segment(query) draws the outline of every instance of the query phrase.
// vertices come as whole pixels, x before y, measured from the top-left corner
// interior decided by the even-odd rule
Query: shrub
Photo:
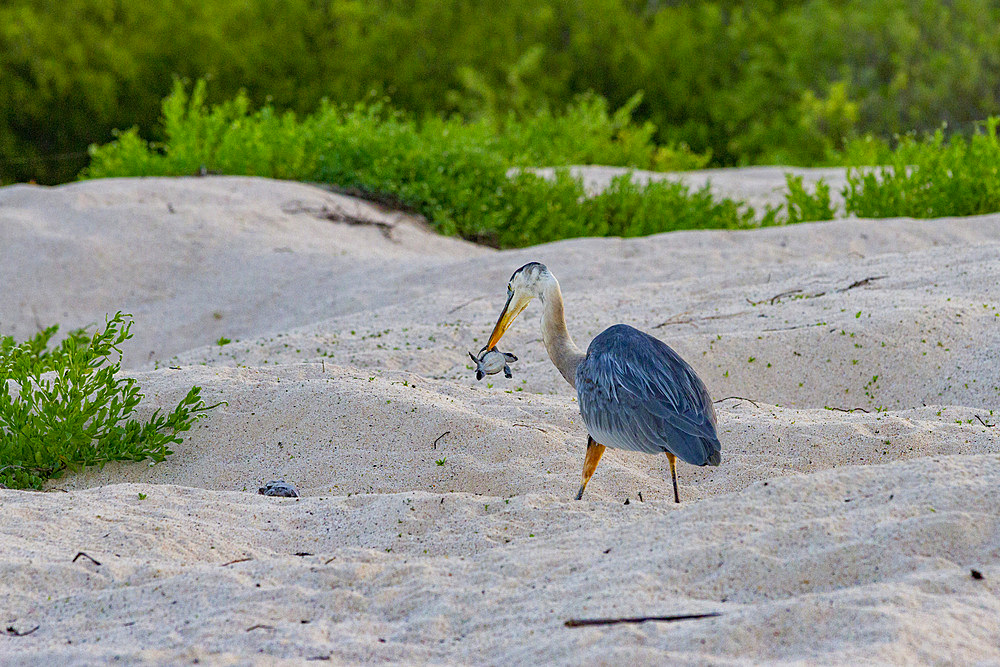
[[[822,179],[817,182],[814,193],[810,194],[804,186],[802,177],[786,173],[785,175],[787,188],[785,208],[786,214],[783,222],[790,223],[813,221],[832,220],[835,216],[835,212],[831,204],[830,191],[829,185]]]
[[[193,387],[169,415],[156,410],[144,424],[132,416],[142,397],[135,379],[118,377],[121,360],[120,345],[130,338],[131,321],[119,312],[107,321],[104,329],[89,335],[82,329],[71,332],[58,346],[49,350],[49,342],[58,330],[57,326],[49,327],[29,340],[17,344],[10,336],[0,337],[0,402],[0,484],[15,488],[41,488],[46,479],[57,476],[66,469],[102,464],[112,460],[161,461],[171,453],[169,444],[182,442],[178,434],[190,429],[194,421],[211,408],[200,397],[200,387]]]
[[[583,205],[586,195],[582,183],[571,176],[568,169],[556,169],[554,177],[550,180],[528,171],[515,174],[501,189],[499,200],[500,210],[496,218],[496,226],[492,232],[499,247],[519,247],[566,238],[591,235],[595,233],[589,228]]]
[[[754,209],[729,199],[715,200],[708,185],[692,193],[684,183],[667,180],[651,181],[645,185],[636,184],[630,175],[623,175],[613,179],[607,188],[585,203],[588,214],[599,227],[601,234],[628,237],[685,229],[726,228],[732,229],[756,226]]]
[[[623,166],[661,171],[676,171],[704,168],[710,160],[710,153],[696,154],[684,144],[657,146],[654,142],[656,127],[650,122],[635,124],[632,116],[642,100],[642,93],[636,93],[619,109],[610,114],[608,102],[604,98],[591,94],[579,96],[563,113],[555,114],[546,109],[534,115],[523,116],[512,113],[497,127],[494,148],[513,165],[522,166],[592,164]]]
[[[844,193],[846,210],[861,217],[889,217],[904,216],[922,218],[971,215],[1000,211],[1000,142],[997,137],[998,117],[990,117],[985,124],[985,132],[977,131],[969,140],[957,135],[946,141],[943,130],[921,140],[909,135],[901,139],[888,164],[877,169],[849,169]]]
[[[197,83],[189,96],[180,82],[163,104],[165,143],[144,145],[131,130],[110,144],[91,148],[92,161],[83,177],[193,174],[203,169],[223,173],[321,181],[376,200],[409,208],[426,216],[439,232],[504,247],[525,245],[574,236],[648,234],[672,229],[743,226],[753,219],[753,211],[729,200],[715,201],[707,188],[692,194],[684,185],[662,182],[637,187],[629,178],[616,179],[606,192],[587,199],[581,183],[561,169],[552,181],[521,171],[509,178],[510,169],[537,159],[560,165],[598,160],[644,162],[669,159],[650,141],[651,127],[631,125],[630,113],[639,98],[609,116],[605,102],[584,98],[564,116],[547,114],[527,123],[510,118],[500,126],[485,120],[468,123],[456,117],[416,120],[381,103],[359,104],[348,110],[324,103],[317,112],[299,119],[287,113],[279,119],[268,106],[252,113],[245,97],[210,107],[205,106],[205,83]],[[678,148],[672,154],[693,164],[700,159]]]
[[[180,82],[163,104],[165,143],[146,144],[131,130],[110,144],[91,148],[92,162],[83,177],[192,174],[203,171],[326,182],[355,194],[424,214],[439,232],[501,247],[516,247],[580,236],[638,236],[680,229],[735,228],[833,218],[828,186],[821,181],[810,195],[799,178],[789,176],[785,205],[766,210],[759,221],[752,207],[714,196],[708,186],[693,192],[681,182],[666,180],[637,184],[630,173],[615,178],[603,192],[591,197],[566,167],[558,167],[550,180],[521,167],[547,163],[561,165],[603,160],[613,163],[643,163],[667,159],[667,153],[691,166],[702,166],[707,157],[653,145],[650,125],[634,126],[629,119],[639,96],[611,115],[604,100],[583,97],[564,116],[546,113],[526,121],[510,116],[502,123],[430,116],[420,121],[378,102],[344,108],[325,103],[314,113],[300,119],[289,113],[279,117],[268,107],[252,112],[245,96],[210,108],[205,105],[205,83],[197,83],[189,96]]]
[[[834,166],[856,167],[861,166],[875,166],[889,163],[892,158],[892,149],[888,141],[870,134],[860,137],[852,137],[845,141],[842,149],[829,152],[826,161],[829,165]]]

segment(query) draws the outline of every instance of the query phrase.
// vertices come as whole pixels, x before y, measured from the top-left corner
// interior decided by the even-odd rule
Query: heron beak
[[[519,295],[515,298],[515,293],[511,293],[508,298],[506,303],[491,334],[485,349],[493,349],[516,318],[526,307],[530,299]]]

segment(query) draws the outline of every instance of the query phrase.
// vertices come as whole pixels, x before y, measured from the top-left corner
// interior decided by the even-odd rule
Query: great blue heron
[[[665,453],[670,463],[675,502],[680,503],[676,473],[676,458],[697,466],[719,465],[721,445],[716,432],[716,419],[712,402],[704,384],[689,365],[665,343],[628,325],[616,324],[595,337],[585,354],[575,345],[566,328],[562,294],[558,281],[543,263],[532,262],[516,270],[510,278],[506,303],[487,343],[487,349],[493,349],[515,319],[535,296],[543,303],[542,329],[544,345],[553,363],[565,379],[577,390],[581,414],[589,433],[581,485],[576,499],[580,499],[607,446],[615,448],[654,454]]]

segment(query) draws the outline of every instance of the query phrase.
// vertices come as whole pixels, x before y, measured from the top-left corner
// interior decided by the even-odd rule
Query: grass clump
[[[72,332],[57,346],[50,349],[49,344],[59,326],[51,326],[27,341],[17,343],[9,336],[0,337],[0,424],[0,484],[13,488],[41,488],[46,479],[57,476],[65,470],[120,460],[142,461],[148,459],[159,462],[172,453],[168,445],[181,442],[180,433],[187,431],[202,414],[211,409],[200,397],[200,387],[193,387],[171,412],[166,414],[157,409],[145,423],[133,417],[142,396],[134,379],[117,377],[121,363],[120,345],[130,338],[131,320],[120,312],[107,320],[104,329],[90,334],[81,329]]]
[[[848,170],[847,185],[844,191],[846,210],[861,217],[890,217],[903,216],[919,218],[972,215],[1000,211],[1000,143],[996,135],[1000,117],[992,117],[969,139],[956,135],[947,141],[942,130],[922,139],[909,136],[901,138],[898,146],[888,157],[887,164],[877,169],[856,168]]]

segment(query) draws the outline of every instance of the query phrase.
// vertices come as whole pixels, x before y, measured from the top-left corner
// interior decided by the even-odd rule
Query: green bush
[[[902,138],[887,164],[877,169],[854,168],[848,170],[847,185],[844,191],[846,210],[861,217],[890,217],[905,216],[919,218],[972,215],[1000,211],[1000,142],[997,137],[998,117],[992,117],[985,122],[985,132],[978,132],[967,140],[957,135],[947,141],[941,130],[921,140],[911,136]]]
[[[893,149],[887,140],[869,134],[863,137],[852,137],[845,141],[842,149],[830,151],[825,162],[830,166],[856,167],[861,166],[875,166],[887,164],[892,160]]]
[[[498,124],[486,119],[468,123],[457,117],[445,119],[432,116],[419,121],[382,103],[360,104],[346,110],[326,103],[316,112],[300,119],[289,113],[278,117],[270,107],[251,112],[246,96],[211,107],[205,105],[205,83],[198,82],[189,96],[180,82],[163,104],[164,143],[144,144],[133,129],[108,145],[91,148],[92,161],[83,177],[195,174],[202,170],[229,174],[265,176],[330,183],[352,193],[417,211],[427,217],[439,232],[507,248],[580,235],[637,235],[682,228],[742,227],[752,222],[755,212],[729,200],[715,201],[707,189],[692,193],[682,184],[662,182],[637,187],[629,177],[617,178],[607,190],[596,197],[586,198],[582,184],[561,169],[551,181],[517,168],[541,160],[558,166],[592,161],[646,163],[667,158],[650,140],[651,128],[629,123],[630,106],[609,115],[604,103],[584,98],[564,116],[545,114],[525,123],[512,118]],[[692,164],[702,159],[682,151],[673,153]]]
[[[817,182],[814,193],[810,194],[803,184],[803,177],[785,173],[787,187],[785,208],[786,214],[783,222],[790,223],[831,220],[835,217],[835,211],[831,204],[830,189],[829,185],[822,179]]]
[[[46,479],[57,476],[66,469],[96,465],[115,460],[141,461],[147,459],[159,462],[172,453],[169,444],[182,442],[178,434],[190,429],[194,421],[213,406],[206,406],[200,395],[200,387],[193,387],[169,415],[156,410],[144,424],[132,416],[142,397],[135,379],[119,377],[121,354],[120,345],[130,338],[131,321],[119,312],[107,321],[104,329],[89,335],[83,330],[73,331],[57,346],[49,350],[49,342],[58,330],[57,326],[49,327],[29,340],[17,344],[9,335],[0,339],[0,421],[0,484],[14,488],[41,488]]]
[[[563,113],[555,114],[547,109],[533,115],[517,115],[512,112],[497,126],[493,147],[513,164],[521,166],[584,164],[612,165],[660,171],[677,171],[704,168],[710,162],[711,153],[695,154],[684,144],[658,147],[654,142],[656,128],[651,122],[635,123],[632,117],[644,97],[639,92],[611,114],[607,100],[592,94],[581,95]]]

